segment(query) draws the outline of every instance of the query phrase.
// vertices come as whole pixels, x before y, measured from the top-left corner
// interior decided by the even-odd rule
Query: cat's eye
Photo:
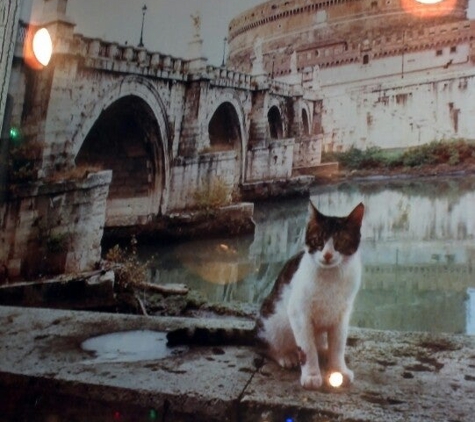
[[[317,239],[313,239],[309,241],[309,246],[313,249],[319,250],[319,251],[323,250],[323,243],[321,242]]]

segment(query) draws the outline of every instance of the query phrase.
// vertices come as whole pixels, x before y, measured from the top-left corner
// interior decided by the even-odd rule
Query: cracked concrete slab
[[[355,383],[351,386],[340,390],[311,392],[298,388],[299,371],[288,371],[278,368],[273,363],[265,364],[253,378],[242,399],[242,406],[246,409],[244,421],[274,421],[290,419],[296,421],[432,421],[470,421],[474,419],[475,405],[475,340],[466,336],[389,332],[352,329],[347,351],[349,366],[355,371]]]
[[[355,384],[340,390],[305,391],[299,386],[299,372],[280,369],[272,361],[256,367],[257,356],[251,347],[195,347],[167,358],[127,362],[94,362],[90,353],[81,349],[81,343],[89,338],[108,333],[136,330],[151,330],[162,331],[192,325],[219,327],[225,326],[252,329],[252,322],[224,319],[155,318],[115,314],[9,307],[0,307],[0,422],[9,421],[19,417],[42,421],[85,420],[89,422],[117,420],[138,422],[156,420],[180,422],[191,421],[297,422],[344,421],[472,421],[475,410],[475,339],[467,336],[388,332],[352,329],[348,349],[349,366],[355,371]]]

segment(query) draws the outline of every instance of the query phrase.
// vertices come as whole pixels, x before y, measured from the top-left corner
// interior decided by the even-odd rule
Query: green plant
[[[467,162],[475,163],[475,143],[462,139],[457,139],[453,140],[435,141],[430,143],[400,151],[383,150],[377,147],[372,147],[362,150],[353,146],[349,150],[342,152],[325,153],[322,157],[322,162],[337,161],[345,168],[349,170],[358,170],[388,167],[388,168],[411,167],[415,167],[427,165],[438,165],[442,164],[455,165]]]
[[[139,260],[137,249],[137,241],[135,237],[132,237],[130,243],[130,250],[127,248],[123,248],[118,245],[116,245],[107,251],[106,260],[120,265],[116,271],[118,283],[123,287],[135,286],[138,287],[142,284],[147,283],[149,279],[149,262],[143,262]]]
[[[222,178],[216,178],[211,180],[210,184],[202,187],[193,192],[193,197],[196,208],[204,210],[210,210],[229,205],[232,201],[232,193],[231,188]]]
[[[370,168],[375,168],[380,167],[386,164],[386,158],[387,152],[378,147],[371,147],[364,150],[352,146],[351,148],[346,151],[342,152],[326,153],[323,158],[323,161],[337,161],[345,168],[351,170],[360,170]]]

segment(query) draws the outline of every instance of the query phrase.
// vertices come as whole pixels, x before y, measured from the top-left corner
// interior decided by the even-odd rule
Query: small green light
[[[149,413],[149,417],[150,421],[154,421],[157,420],[157,415],[158,417],[157,411],[155,409],[151,409]]]
[[[15,127],[11,127],[10,130],[10,139],[13,141],[18,141],[21,137],[21,133],[19,129],[20,128]]]

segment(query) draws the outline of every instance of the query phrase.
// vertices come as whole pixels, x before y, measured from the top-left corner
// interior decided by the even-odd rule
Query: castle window
[[[369,55],[367,54],[366,53],[363,57],[363,64],[365,65],[369,63]]]
[[[315,57],[319,57],[320,55],[320,51],[319,50],[315,50],[315,54],[314,52]]]
[[[436,51],[436,56],[442,56],[443,54],[443,50],[441,49],[437,50]]]
[[[456,53],[457,51],[457,46],[451,46],[450,49],[450,53]]]
[[[373,8],[377,8],[378,4],[377,1],[372,1],[371,6]]]

